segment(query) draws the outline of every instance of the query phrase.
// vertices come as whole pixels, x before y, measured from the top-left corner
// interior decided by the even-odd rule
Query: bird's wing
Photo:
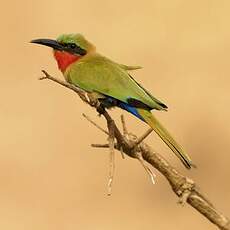
[[[89,92],[97,92],[117,99],[124,102],[132,105],[136,107],[147,107],[151,109],[166,110],[167,106],[154,97],[139,84],[122,68],[117,64],[102,56],[96,55],[97,56],[88,57],[76,63],[72,64],[65,74],[67,79],[72,83],[85,90]]]

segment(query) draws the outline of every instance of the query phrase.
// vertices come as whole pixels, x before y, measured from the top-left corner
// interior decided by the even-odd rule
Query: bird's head
[[[59,36],[56,40],[48,39],[36,39],[31,41],[31,43],[34,43],[47,46],[53,48],[54,54],[54,56],[58,63],[59,68],[62,72],[66,72],[65,71],[70,64],[77,61],[86,55],[95,52],[95,47],[80,34],[64,34]]]

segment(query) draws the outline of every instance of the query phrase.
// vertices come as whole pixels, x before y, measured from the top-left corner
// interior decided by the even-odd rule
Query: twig
[[[109,145],[107,144],[91,144],[91,147],[100,148],[109,148]]]
[[[85,118],[92,124],[100,130],[106,134],[109,135],[109,132],[104,129],[97,124],[89,117],[85,114],[84,113],[82,114],[84,118]]]
[[[42,80],[47,79],[55,82],[63,86],[68,88],[78,94],[81,99],[88,104],[93,107],[95,107],[96,102],[90,98],[88,96],[86,92],[78,87],[74,85],[58,79],[53,77],[50,75],[44,70],[42,70],[42,72],[45,76],[39,78],[39,80]]]
[[[122,125],[123,133],[124,136],[128,135],[128,133],[125,121],[124,115],[122,113],[121,117],[121,121]],[[125,154],[124,154],[122,146],[120,148],[120,152],[123,160],[124,158],[125,160]]]
[[[134,143],[137,145],[139,145],[142,141],[143,143],[144,139],[154,130],[151,128],[149,128],[141,137],[137,138],[136,142]]]
[[[150,177],[152,183],[155,184],[155,179],[154,179],[156,176],[148,166],[146,163],[147,162],[143,159],[142,154],[138,154],[137,157],[137,158],[141,164],[144,168],[147,173]]]
[[[122,146],[120,146],[120,150],[119,148],[121,155],[122,159],[125,159],[125,156]]]
[[[123,128],[123,134],[125,137],[128,133],[125,120],[123,113],[121,116],[122,130]]]
[[[109,155],[109,172],[108,189],[108,195],[111,195],[112,193],[112,185],[114,177],[115,163],[115,154],[114,150],[115,146],[114,141],[115,138],[114,133],[114,124],[115,123],[112,122],[108,123],[109,136],[108,138],[110,154]]]
[[[218,212],[214,206],[211,203],[199,189],[193,181],[187,177],[186,177],[181,174],[164,159],[160,154],[153,151],[151,147],[146,144],[139,137],[139,139],[134,135],[129,133],[127,137],[123,136],[108,113],[105,110],[102,114],[107,121],[107,125],[113,123],[114,131],[114,135],[117,141],[114,146],[118,150],[122,147],[124,153],[131,157],[139,159],[137,153],[140,152],[144,160],[151,164],[154,167],[162,174],[163,174],[170,184],[172,189],[183,201],[183,203],[187,202],[189,204],[199,212],[222,230],[230,230],[230,223],[227,217],[225,217],[222,213]],[[47,72],[43,71],[46,76],[41,79],[48,79],[60,84],[76,92],[81,98],[84,101],[98,110],[98,103],[94,103],[96,102],[90,98],[86,98],[84,91],[68,83],[59,80],[55,78],[50,76]],[[102,145],[94,144],[93,147],[100,147],[106,148],[110,146],[106,144]],[[137,139],[142,141],[138,141],[140,145],[135,145]]]

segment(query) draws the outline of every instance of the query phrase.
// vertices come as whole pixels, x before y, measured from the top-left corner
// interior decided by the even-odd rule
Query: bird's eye
[[[69,46],[71,49],[75,49],[76,48],[76,44],[74,43],[70,43]]]

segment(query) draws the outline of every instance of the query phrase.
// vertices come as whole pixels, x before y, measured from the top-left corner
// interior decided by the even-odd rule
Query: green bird
[[[30,42],[47,46],[53,48],[53,53],[59,68],[62,72],[67,82],[77,86],[96,97],[104,108],[118,107],[127,111],[148,124],[159,136],[165,143],[179,158],[187,168],[191,168],[193,165],[191,160],[187,154],[181,148],[170,134],[154,116],[150,111],[154,109],[159,110],[167,110],[167,106],[152,95],[131,77],[128,71],[142,68],[138,66],[129,66],[117,63],[97,53],[94,45],[87,40],[80,34],[63,34],[58,37],[57,40],[45,39],[35,39]]]

